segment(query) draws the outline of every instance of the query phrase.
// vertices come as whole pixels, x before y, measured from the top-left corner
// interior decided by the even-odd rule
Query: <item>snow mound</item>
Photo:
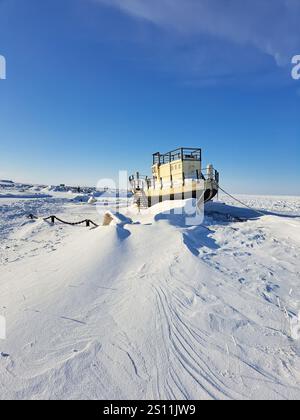
[[[300,399],[300,342],[298,318],[300,296],[299,281],[300,265],[299,261],[300,245],[299,241],[300,215],[277,216],[271,207],[264,210],[265,216],[225,203],[208,203],[203,225],[185,226],[182,214],[176,212],[188,202],[160,203],[149,212],[130,208],[123,214],[107,210],[114,221],[110,226],[91,228],[27,221],[22,217],[37,204],[30,202],[0,207],[3,223],[0,247],[0,315],[7,317],[7,340],[0,342],[0,352],[8,356],[0,359],[0,399],[186,399]],[[40,213],[63,213],[66,220],[87,217],[101,223],[102,216],[96,212],[95,206],[66,201],[40,200]],[[13,229],[7,234],[5,226],[10,222]]]
[[[87,203],[91,197],[89,195],[83,194],[79,194],[77,195],[76,195],[72,197],[72,201],[76,202]]]
[[[14,182],[10,180],[0,180],[0,187],[12,187],[14,186]]]

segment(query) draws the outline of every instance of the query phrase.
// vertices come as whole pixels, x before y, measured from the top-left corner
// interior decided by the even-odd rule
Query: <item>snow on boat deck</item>
[[[52,199],[26,200],[0,204],[1,219],[0,224],[0,314],[7,320],[7,340],[0,340],[0,399],[292,399],[300,398],[300,345],[291,328],[300,311],[300,261],[300,198],[247,197],[248,203],[255,201],[257,207],[266,210],[266,217],[235,206],[230,200],[225,203],[208,203],[204,226],[185,227],[181,215],[163,214],[166,204],[157,206],[151,214],[138,214],[136,210],[130,210],[133,223],[93,229],[27,221],[25,215],[33,212],[43,216],[55,213],[70,219],[88,217],[100,223],[101,217],[92,206],[74,203],[56,196]],[[228,215],[246,218],[245,222],[234,222]]]

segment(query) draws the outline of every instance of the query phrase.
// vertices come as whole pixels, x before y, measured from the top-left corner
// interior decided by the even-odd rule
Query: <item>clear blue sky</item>
[[[300,194],[300,82],[291,78],[291,57],[300,53],[300,33],[299,28],[300,2],[296,0],[184,0],[42,0],[0,0],[0,53],[7,59],[7,80],[0,80],[0,177],[24,181],[46,183],[74,183],[95,185],[99,178],[114,177],[119,169],[150,171],[151,153],[183,146],[202,146],[205,163],[213,162],[220,171],[223,186],[233,192],[272,194]]]

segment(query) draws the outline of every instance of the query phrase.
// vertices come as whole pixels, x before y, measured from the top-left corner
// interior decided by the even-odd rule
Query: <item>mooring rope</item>
[[[260,215],[265,216],[266,214],[262,212],[257,210],[250,206],[246,204],[229,193],[222,188],[218,184],[219,189],[231,198],[240,204],[255,212]]]
[[[61,219],[54,215],[52,215],[42,219],[45,221],[47,221],[49,220],[54,224],[56,220],[61,223],[68,225],[74,226],[86,223],[86,227],[90,227],[90,225],[93,225],[94,227],[98,227],[100,226],[91,220],[87,219],[77,222],[68,222]],[[32,214],[31,213],[28,217],[29,219],[33,220],[37,220],[40,218]]]

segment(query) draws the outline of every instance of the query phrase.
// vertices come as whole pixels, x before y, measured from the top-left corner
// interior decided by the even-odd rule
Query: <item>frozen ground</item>
[[[102,399],[300,399],[300,324],[297,319],[300,308],[300,197],[239,197],[248,204],[264,211],[265,215],[259,215],[222,196],[218,202],[207,204],[204,225],[185,227],[185,215],[163,213],[172,203],[156,206],[150,214],[140,214],[132,207],[121,224],[93,229],[27,220],[25,216],[30,213],[46,216],[53,213],[71,221],[89,218],[101,224],[102,214],[115,200],[100,198],[101,209],[76,200],[74,195],[37,191],[36,198],[21,197],[18,189],[9,197],[0,190],[0,314],[7,319],[7,339],[0,341],[0,399]]]

